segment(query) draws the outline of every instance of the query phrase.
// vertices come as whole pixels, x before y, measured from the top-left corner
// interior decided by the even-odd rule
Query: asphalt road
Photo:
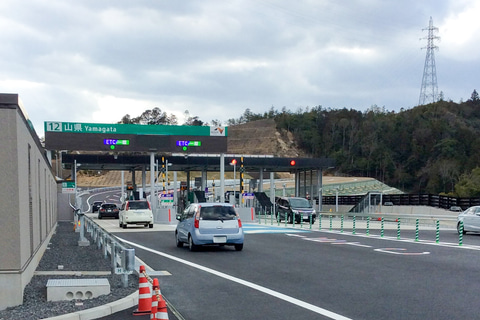
[[[140,232],[116,232],[120,238],[145,246],[136,248],[136,255],[156,271],[168,271],[171,275],[159,277],[161,292],[178,311],[184,319],[417,319],[443,319],[478,318],[478,283],[480,277],[478,247],[468,246],[463,247],[437,244],[433,241],[428,243],[353,235],[329,232],[255,233],[247,235],[244,250],[240,253],[229,247],[209,247],[197,252],[191,252],[186,248],[176,248],[173,231]],[[472,236],[480,245],[480,237]],[[118,314],[109,317],[103,319],[114,319]]]
[[[364,230],[357,229],[354,236],[347,228],[342,234],[338,231],[295,229],[265,225],[245,224],[246,234],[244,251],[238,252],[230,247],[208,247],[196,252],[175,246],[173,227],[160,229],[156,224],[155,229],[130,228],[125,232],[118,227],[116,220],[103,220],[118,237],[137,245],[136,255],[156,271],[168,271],[170,275],[158,277],[162,293],[184,319],[370,319],[471,319],[478,318],[480,267],[480,235],[466,234],[463,246],[458,246],[458,234],[453,230],[442,231],[437,244],[435,230],[420,230],[420,241],[415,242],[415,230],[402,231],[399,241],[395,230],[385,230],[384,237],[380,237],[378,230],[372,231],[370,236],[366,236]],[[102,319],[142,319],[131,315],[131,309]]]

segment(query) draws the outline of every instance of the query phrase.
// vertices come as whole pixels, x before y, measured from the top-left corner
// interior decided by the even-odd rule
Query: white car
[[[464,221],[463,222],[463,235],[467,232],[480,232],[480,206],[473,206],[458,215],[457,222],[457,229],[460,234],[461,231],[460,222]]]
[[[153,213],[151,209],[150,204],[147,200],[127,200],[122,206],[119,216],[119,226],[125,229],[128,224],[140,225],[144,225],[146,227],[153,228],[153,224],[154,222],[153,217]]]

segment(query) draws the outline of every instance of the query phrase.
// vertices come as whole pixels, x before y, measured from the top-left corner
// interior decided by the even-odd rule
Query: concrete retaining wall
[[[0,290],[0,309],[21,304],[23,300],[23,289],[29,282],[40,260],[49,238],[57,222],[57,184],[50,165],[39,140],[23,110],[17,94],[0,94],[0,151],[0,188],[3,198],[8,202],[0,207],[0,243],[2,247],[2,252],[0,256],[0,286],[9,290]]]

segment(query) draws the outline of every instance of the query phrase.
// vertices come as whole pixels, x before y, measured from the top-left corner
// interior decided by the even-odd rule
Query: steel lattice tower
[[[436,102],[438,99],[438,91],[435,60],[434,52],[436,48],[438,51],[438,46],[435,46],[434,41],[441,38],[435,35],[439,29],[433,26],[433,20],[430,16],[429,24],[428,28],[421,29],[424,31],[428,29],[428,36],[421,39],[427,39],[428,42],[426,47],[421,48],[423,49],[427,49],[422,80],[422,82],[419,100],[419,105]]]

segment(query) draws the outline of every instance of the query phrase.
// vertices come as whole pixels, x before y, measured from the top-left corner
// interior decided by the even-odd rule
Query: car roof
[[[226,206],[233,207],[233,204],[227,203],[208,202],[202,202],[200,203],[194,203],[197,205],[201,205],[203,207],[220,206]]]

